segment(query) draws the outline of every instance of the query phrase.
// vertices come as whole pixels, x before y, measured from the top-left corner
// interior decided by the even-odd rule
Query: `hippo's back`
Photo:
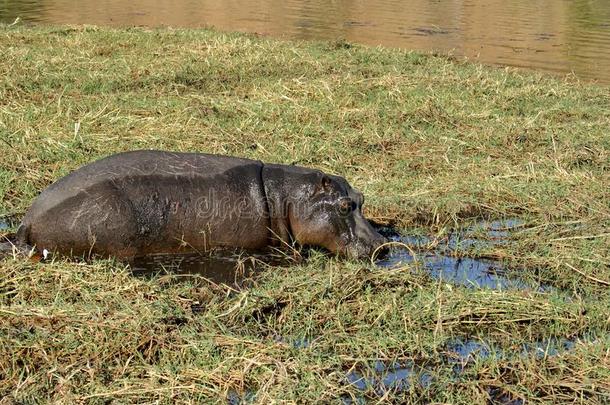
[[[219,212],[209,212],[210,217],[198,219],[201,206],[208,206],[212,199],[225,198],[231,201],[242,197],[254,203],[254,210],[264,217],[264,193],[261,181],[262,162],[253,160],[197,153],[180,153],[146,150],[116,154],[86,165],[55,182],[38,196],[24,217],[18,236],[21,241],[67,253],[81,253],[88,248],[99,253],[120,256],[158,251],[160,244],[176,238],[191,239],[188,243],[195,243],[200,227],[216,228],[217,222],[212,216]],[[259,225],[260,219],[255,218],[254,225]]]

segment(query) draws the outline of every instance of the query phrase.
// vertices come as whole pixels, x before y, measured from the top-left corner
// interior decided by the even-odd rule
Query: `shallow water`
[[[506,270],[499,262],[491,260],[463,257],[452,257],[441,254],[427,253],[417,256],[417,260],[406,250],[393,250],[389,257],[381,261],[378,265],[386,267],[393,267],[413,263],[420,263],[423,271],[433,278],[449,283],[478,288],[505,289],[511,288],[522,289],[530,289],[532,286],[518,279],[512,279],[505,276]]]
[[[478,251],[509,242],[510,232],[522,226],[523,222],[517,219],[509,219],[501,221],[481,221],[458,232],[455,232],[440,240],[436,240],[428,236],[414,236],[395,234],[387,234],[391,241],[397,244],[390,249],[389,254],[377,261],[377,266],[390,268],[408,265],[426,273],[431,277],[441,281],[473,288],[510,289],[545,291],[550,287],[542,285],[532,284],[515,277],[508,277],[515,271],[509,272],[505,265],[498,261],[484,258],[455,256],[458,251],[469,251],[475,256]]]
[[[446,282],[476,288],[506,289],[510,288],[544,290],[545,287],[531,285],[514,277],[510,278],[506,276],[506,270],[500,262],[488,259],[468,257],[455,257],[451,255],[456,249],[474,250],[504,243],[510,235],[510,231],[522,225],[518,219],[510,219],[505,221],[481,222],[450,235],[441,242],[436,241],[434,250],[425,250],[427,245],[433,242],[430,237],[402,235],[392,233],[389,239],[410,246],[411,250],[404,247],[393,247],[385,257],[377,261],[377,266],[390,268],[408,264],[436,279]],[[172,274],[179,279],[190,280],[204,278],[217,283],[238,284],[245,279],[254,276],[269,265],[288,265],[293,264],[287,256],[271,253],[228,251],[220,251],[207,254],[154,255],[138,258],[130,262],[131,269],[135,275],[148,277],[160,274]],[[12,218],[0,218],[0,231],[12,228],[16,225]]]
[[[493,358],[510,360],[516,358],[533,356],[537,358],[542,358],[550,356],[554,356],[574,348],[578,340],[577,338],[572,339],[554,337],[545,339],[538,340],[522,344],[516,351],[506,351],[494,346],[483,340],[473,339],[460,340],[458,339],[451,342],[447,345],[447,361],[466,365],[481,359]],[[585,340],[594,340],[590,337]]]
[[[471,58],[486,63],[522,67],[558,73],[574,72],[578,77],[610,83],[610,2],[603,0],[507,0],[413,0],[406,3],[399,0],[307,0],[288,0],[280,2],[267,0],[234,0],[229,2],[218,0],[135,0],[127,2],[119,0],[96,1],[88,0],[16,0],[0,3],[0,21],[10,23],[18,17],[29,22],[52,24],[88,24],[118,26],[142,25],[147,26],[199,27],[213,26],[226,31],[254,32],[269,36],[302,39],[343,39],[352,42],[420,50],[432,50]]]
[[[431,237],[393,234],[389,236],[392,241],[404,244],[412,248],[392,247],[389,254],[376,262],[378,266],[386,268],[398,267],[407,264],[425,272],[431,277],[446,282],[476,288],[537,290],[542,292],[546,287],[529,284],[517,278],[509,278],[502,263],[492,260],[481,258],[450,256],[457,249],[479,249],[506,242],[511,230],[520,226],[521,222],[515,218],[504,221],[480,222],[459,232],[452,234],[443,241],[435,243],[435,250],[424,250],[432,241]],[[269,265],[288,265],[293,264],[288,257],[280,254],[236,251],[218,251],[203,255],[193,253],[173,255],[154,255],[137,258],[129,263],[134,275],[147,277],[163,274],[171,274],[179,279],[192,280],[203,278],[217,283],[238,284],[246,278],[253,277]],[[0,231],[7,230],[16,226],[12,218],[0,218]]]
[[[17,215],[11,214],[5,214],[1,216],[0,217],[0,231],[4,231],[17,228],[21,222],[19,217]]]
[[[459,379],[463,371],[472,363],[491,358],[508,360],[533,356],[540,358],[557,355],[573,349],[577,343],[579,339],[553,338],[522,344],[516,351],[508,351],[497,348],[485,341],[472,339],[458,340],[449,343],[443,356],[446,363],[454,363],[454,378]],[[427,368],[425,363],[421,364],[411,361],[392,363],[388,363],[377,360],[373,362],[368,370],[352,370],[346,374],[346,383],[353,386],[362,391],[374,390],[375,394],[381,396],[390,391],[407,391],[414,383],[425,389],[433,383],[434,379],[431,368]],[[490,388],[489,393],[496,403],[503,404],[522,404],[521,400],[512,398],[501,392]],[[351,399],[345,398],[343,403],[354,403]]]
[[[544,358],[551,356],[556,356],[574,349],[578,342],[591,342],[597,339],[594,335],[571,338],[555,337],[524,343],[511,350],[501,349],[482,339],[457,339],[448,343],[441,355],[441,361],[453,365],[453,378],[458,381],[462,376],[464,371],[474,363],[491,358],[505,360],[512,360],[529,357]],[[434,383],[434,364],[409,360],[394,362],[376,360],[371,362],[367,369],[360,368],[348,370],[345,375],[345,384],[353,386],[369,396],[371,392],[380,397],[389,392],[404,392],[416,385],[421,389],[426,389]],[[507,405],[520,405],[524,403],[522,399],[514,398],[504,392],[493,387],[489,387],[488,393],[492,403]],[[299,349],[306,349],[311,348],[312,340],[304,338],[290,339],[274,335],[273,339]],[[256,393],[252,391],[247,391],[243,396],[233,391],[229,395],[229,403],[233,404],[248,403],[256,400]],[[342,396],[343,404],[361,404],[368,403],[364,397],[356,397]]]
[[[432,376],[422,366],[412,362],[397,363],[388,365],[381,361],[375,361],[371,370],[373,375],[365,375],[365,373],[357,371],[350,371],[346,376],[347,382],[360,390],[366,390],[373,389],[380,396],[389,391],[401,391],[408,390],[412,384],[417,384],[426,389],[433,381]]]
[[[194,253],[171,255],[154,255],[137,258],[129,262],[132,273],[137,276],[148,277],[165,274],[170,274],[179,279],[194,281],[203,278],[212,282],[230,285],[240,284],[243,280],[255,275],[257,271],[261,271],[269,265],[286,265],[288,261],[281,256],[269,254],[235,251],[218,251],[203,255]]]
[[[518,218],[500,221],[482,221],[446,236],[440,241],[429,236],[417,235],[399,235],[388,229],[380,230],[395,241],[407,245],[410,249],[394,247],[387,256],[377,262],[379,270],[407,264],[416,271],[423,271],[431,277],[450,283],[467,286],[471,288],[522,289],[545,290],[544,286],[530,285],[521,280],[508,277],[502,264],[492,260],[471,258],[457,258],[450,255],[457,249],[474,251],[508,243],[512,232],[524,225]],[[465,371],[475,363],[489,359],[509,360],[529,357],[542,358],[559,355],[574,348],[579,339],[552,337],[547,339],[533,341],[507,348],[494,345],[482,338],[468,338],[449,341],[441,350],[441,361],[452,366],[453,377],[457,380],[463,377]],[[366,403],[364,397],[373,394],[381,397],[390,391],[399,392],[407,391],[415,386],[425,390],[434,383],[434,364],[409,360],[394,362],[377,360],[362,368],[356,368],[345,372],[345,384],[353,386],[363,393],[361,398],[342,397],[343,403]],[[150,265],[165,272],[184,275],[195,274],[220,282],[235,283],[245,276],[254,277],[268,257],[261,255],[251,257],[235,253],[227,256],[219,252],[214,256],[205,258],[195,255],[185,255],[181,261],[171,262],[171,257],[158,256],[144,260],[140,269],[135,265],[134,273],[151,275]],[[315,345],[316,338],[273,335],[270,339],[300,350],[316,350]],[[523,400],[513,398],[500,390],[490,387],[488,393],[493,403],[521,405]],[[247,391],[243,396],[231,391],[228,399],[231,404],[247,403],[256,400],[256,393]],[[419,262],[419,270],[414,264]]]
[[[547,287],[528,283],[515,277],[508,277],[506,267],[500,262],[483,258],[467,257],[456,257],[452,255],[457,249],[474,251],[507,242],[511,230],[521,226],[521,222],[515,218],[503,221],[479,222],[451,235],[440,241],[433,241],[430,237],[402,235],[386,230],[386,236],[402,245],[392,247],[387,255],[375,262],[380,268],[392,268],[409,265],[416,271],[420,271],[435,279],[449,283],[473,288],[512,289],[545,291]],[[280,255],[246,252],[227,252],[219,251],[209,254],[154,255],[136,259],[130,263],[133,274],[140,276],[151,276],[159,274],[172,274],[185,279],[193,280],[201,277],[217,283],[238,284],[245,278],[253,277],[269,265],[287,266],[293,264],[287,257]],[[434,249],[426,248],[433,243]]]

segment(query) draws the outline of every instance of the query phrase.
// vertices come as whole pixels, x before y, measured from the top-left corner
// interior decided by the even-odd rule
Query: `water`
[[[528,357],[533,356],[537,358],[544,358],[550,356],[555,356],[563,352],[572,350],[575,346],[578,339],[571,339],[559,337],[552,337],[546,339],[538,340],[521,344],[516,350],[508,351],[497,348],[484,340],[476,339],[457,339],[451,342],[447,346],[447,361],[453,363],[457,363],[465,366],[481,359],[493,358],[510,360],[521,357]],[[591,341],[595,339],[592,337],[588,337],[584,340]]]
[[[280,2],[267,0],[235,0],[230,2],[218,0],[135,0],[131,1],[109,0],[102,2],[87,0],[76,2],[69,0],[15,0],[0,3],[0,21],[10,23],[18,17],[27,22],[51,24],[89,24],[113,26],[157,26],[196,27],[213,26],[226,31],[254,32],[275,37],[303,39],[344,39],[351,42],[419,50],[432,50],[471,58],[485,63],[522,67],[564,74],[574,72],[578,77],[610,84],[610,2],[603,0],[486,0],[412,0],[408,2],[397,0],[288,0]]]
[[[380,230],[400,245],[391,248],[388,254],[376,262],[379,267],[392,268],[408,265],[415,271],[420,271],[437,280],[470,288],[511,289],[546,291],[549,287],[528,283],[516,277],[508,277],[508,271],[501,262],[484,258],[468,257],[455,257],[455,251],[460,250],[475,251],[507,242],[512,230],[522,225],[518,219],[491,222],[483,221],[451,234],[442,241],[434,241],[428,236],[413,236],[396,234],[391,230]],[[202,278],[218,283],[230,284],[239,284],[242,280],[254,276],[269,265],[286,266],[293,264],[285,255],[279,254],[236,251],[218,251],[208,254],[153,255],[136,259],[130,263],[133,274],[140,276],[151,276],[159,274],[172,274],[180,278],[192,280]],[[431,244],[435,245],[433,249],[427,248]]]
[[[403,391],[408,390],[411,384],[417,384],[424,388],[429,387],[433,380],[432,376],[422,367],[411,361],[388,364],[378,360],[373,363],[372,370],[368,373],[353,370],[347,373],[346,377],[347,383],[363,391],[373,389],[377,395],[383,396],[387,391]]]
[[[281,255],[276,255],[272,253],[236,251],[218,251],[200,255],[196,253],[169,255],[160,254],[137,258],[129,262],[133,274],[137,276],[149,277],[164,274],[169,274],[178,279],[197,281],[203,279],[218,283],[230,285],[239,285],[244,280],[254,275],[270,265],[289,265],[289,259]]]
[[[417,264],[431,277],[451,283],[474,288],[507,288],[544,290],[544,287],[530,285],[520,280],[508,277],[501,263],[492,260],[467,257],[458,258],[450,255],[458,249],[474,251],[508,243],[512,231],[523,226],[523,222],[516,218],[499,221],[482,221],[446,236],[440,241],[429,236],[415,235],[400,235],[388,229],[380,230],[396,242],[409,246],[392,248],[388,255],[377,262],[382,272],[386,268],[409,264],[413,269]],[[205,256],[193,254],[172,256],[160,255],[142,258],[132,262],[132,270],[135,274],[148,275],[164,272],[185,277],[200,277],[227,284],[237,284],[245,278],[255,276],[267,263],[288,265],[286,258],[269,255],[238,252],[215,252]],[[459,338],[448,342],[441,351],[442,362],[451,364],[455,379],[459,381],[465,371],[474,363],[488,359],[510,360],[526,357],[544,358],[558,355],[574,348],[579,340],[560,337],[551,337],[516,345],[508,349],[496,346],[483,338]],[[404,392],[415,386],[427,390],[434,382],[434,365],[410,360],[392,362],[377,360],[371,362],[368,367],[350,369],[345,375],[345,384],[353,386],[360,391],[382,397],[389,392]],[[272,335],[273,340],[299,350],[315,350],[315,338]],[[489,387],[488,393],[495,403],[520,405],[524,402],[494,387]],[[255,400],[256,392],[246,391],[243,395],[233,392],[229,393],[228,402],[233,404],[248,403]],[[364,398],[344,396],[343,403],[365,403]]]
[[[530,285],[518,279],[512,279],[505,276],[506,270],[500,263],[492,260],[463,257],[464,258],[446,256],[442,254],[425,253],[417,257],[417,262],[411,255],[408,250],[397,251],[393,250],[389,257],[381,262],[380,265],[389,267],[393,267],[411,263],[420,263],[426,273],[430,276],[436,279],[453,284],[476,288],[507,289],[511,288],[522,289],[530,289]]]
[[[4,215],[0,215],[0,232],[4,231],[8,231],[12,229],[16,229],[20,223],[20,218],[17,216],[13,214],[2,214]]]
[[[12,253],[13,249],[12,245],[10,242],[3,234],[10,229],[10,225],[4,218],[0,217],[0,259],[6,255]]]
[[[510,219],[502,221],[481,221],[458,232],[455,232],[440,240],[435,240],[428,236],[414,236],[395,234],[385,234],[396,244],[385,257],[377,261],[377,266],[391,268],[407,265],[424,272],[433,278],[445,282],[472,288],[509,289],[544,291],[549,290],[548,286],[530,283],[515,277],[508,277],[509,271],[504,264],[498,261],[484,258],[455,256],[460,251],[468,251],[474,254],[478,251],[507,243],[509,239],[511,231],[522,226],[522,222],[517,219]]]
[[[521,222],[515,218],[503,221],[479,222],[461,231],[449,235],[444,241],[436,242],[434,250],[426,250],[427,245],[433,242],[430,237],[401,235],[392,232],[390,239],[410,247],[411,251],[403,246],[391,248],[389,254],[376,262],[379,267],[390,268],[408,265],[425,273],[435,279],[472,288],[511,289],[547,291],[547,286],[533,285],[517,278],[507,276],[507,270],[502,263],[484,258],[464,257],[456,257],[452,255],[457,249],[480,249],[507,242],[511,230],[521,226]],[[243,280],[252,277],[270,265],[283,266],[294,264],[286,255],[269,252],[218,251],[202,255],[194,253],[171,255],[154,255],[138,258],[129,262],[133,275],[147,277],[163,274],[169,274],[178,279],[196,281],[202,278],[217,283],[232,285],[239,285]],[[16,223],[10,218],[0,218],[0,232],[14,227]]]
[[[456,340],[449,343],[443,356],[444,362],[455,364],[454,371],[454,379],[459,379],[463,371],[472,364],[478,361],[492,358],[509,360],[532,356],[539,358],[554,356],[573,349],[579,340],[554,337],[546,339],[525,343],[514,351],[508,351],[497,348],[484,340],[474,339]],[[350,370],[345,376],[346,384],[351,385],[362,391],[372,391],[380,397],[389,391],[401,392],[407,390],[415,384],[425,389],[431,386],[434,380],[432,369],[427,367],[425,363],[418,363],[413,361],[395,362],[386,362],[378,360],[373,362],[368,370]],[[522,404],[522,400],[513,398],[500,390],[490,386],[489,393],[496,403],[507,405],[511,404],[515,405]],[[353,403],[353,399],[345,397],[343,403]],[[584,340],[590,341],[594,338],[588,338]]]

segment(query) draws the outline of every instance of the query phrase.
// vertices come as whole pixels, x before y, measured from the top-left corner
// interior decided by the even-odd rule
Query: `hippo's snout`
[[[389,239],[380,235],[381,236],[380,238],[376,240],[375,245],[376,246],[371,255],[375,254],[377,257],[381,257],[386,255],[389,251],[387,244],[389,241]]]
[[[387,249],[383,249],[383,245],[387,243],[388,239],[381,235],[362,214],[360,210],[356,210],[353,214],[354,218],[353,238],[347,247],[349,257],[360,259],[364,259],[371,258],[373,255],[378,256],[383,255]]]
[[[362,260],[371,258],[372,256],[379,257],[387,254],[388,248],[383,246],[388,242],[388,239],[379,234],[374,238],[365,240],[361,239],[357,240],[346,246],[344,251],[345,255],[352,259]]]

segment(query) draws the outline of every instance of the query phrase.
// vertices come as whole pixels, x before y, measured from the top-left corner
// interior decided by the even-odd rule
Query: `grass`
[[[520,218],[523,222],[507,244],[454,254],[493,257],[504,261],[515,275],[555,287],[547,292],[475,289],[442,283],[405,267],[391,271],[314,254],[306,263],[269,269],[247,289],[238,290],[209,283],[171,283],[166,276],[147,280],[133,278],[123,264],[105,260],[87,264],[64,261],[42,264],[8,257],[0,262],[0,395],[6,403],[72,402],[228,402],[340,402],[346,400],[476,403],[520,398],[529,403],[601,403],[610,401],[610,235],[610,88],[509,69],[490,68],[442,56],[337,43],[282,42],[248,35],[199,30],[2,26],[0,30],[0,214],[20,218],[36,195],[53,181],[84,164],[115,152],[143,148],[221,153],[283,163],[296,163],[343,175],[366,195],[368,217],[391,223],[406,232],[421,232],[441,237],[476,220]],[[523,344],[555,337],[578,338],[574,348],[551,355],[478,356],[456,376],[448,347],[457,339],[481,339],[509,353],[519,353]],[[420,366],[408,389],[381,392],[373,387],[362,390],[345,379],[350,370],[373,377],[377,360],[389,365],[409,362]],[[423,369],[431,377],[428,385],[418,382]]]

